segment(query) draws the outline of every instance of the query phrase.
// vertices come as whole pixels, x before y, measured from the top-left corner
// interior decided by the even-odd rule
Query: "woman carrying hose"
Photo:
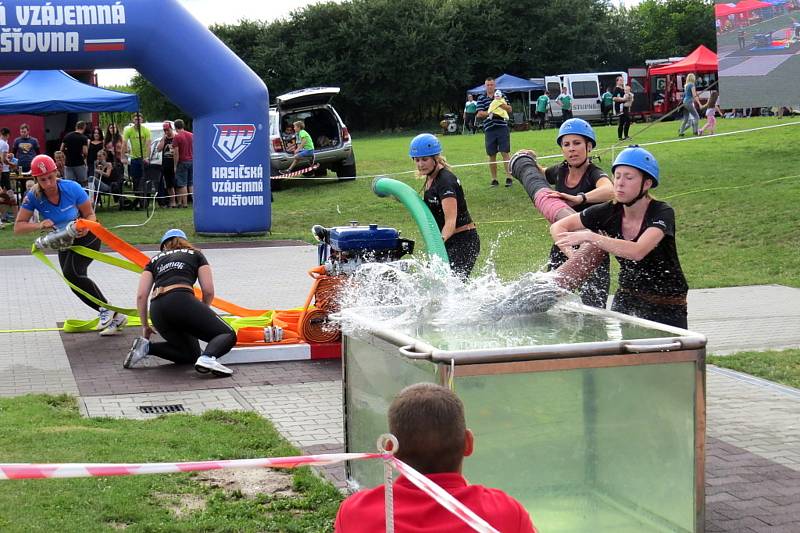
[[[550,228],[556,244],[569,257],[575,253],[573,247],[587,243],[617,257],[620,265],[619,288],[614,298],[611,310],[686,329],[687,325],[687,300],[688,286],[679,261],[675,240],[675,218],[673,209],[667,204],[652,198],[648,192],[659,185],[659,164],[651,153],[639,146],[631,146],[620,153],[612,165],[614,177],[614,200],[593,206],[555,222]],[[571,265],[569,260],[557,273],[558,284],[564,285],[562,277],[570,275]]]
[[[469,277],[480,252],[480,241],[475,225],[470,217],[463,189],[458,178],[451,172],[442,153],[441,144],[435,136],[429,133],[424,133],[417,136],[411,141],[409,154],[415,163],[418,174],[425,179],[423,199],[430,210],[441,232],[452,270],[456,275],[465,280]]]
[[[63,275],[68,281],[88,294],[97,301],[106,302],[106,298],[97,286],[88,276],[87,271],[92,259],[81,255],[68,247],[72,244],[98,251],[102,242],[92,233],[82,229],[68,236],[70,224],[79,218],[95,221],[96,217],[89,196],[76,182],[58,178],[58,169],[54,159],[41,153],[31,161],[31,175],[37,181],[32,190],[27,193],[18,212],[14,226],[14,232],[19,235],[39,231],[62,232],[67,239],[58,243],[58,257]],[[112,312],[74,289],[72,290],[81,301],[98,312],[98,324],[97,328],[102,336],[115,335],[127,324],[127,318],[124,314]],[[35,210],[40,213],[41,222],[30,222]],[[48,238],[43,238],[42,242],[48,242]]]
[[[545,177],[549,183],[555,185],[555,190],[547,193],[550,197],[560,198],[577,212],[581,212],[589,206],[611,200],[614,195],[612,183],[607,174],[590,160],[591,151],[596,147],[596,136],[591,126],[584,119],[575,118],[565,121],[560,127],[557,139],[557,143],[561,148],[564,159],[561,163],[545,169]],[[584,304],[600,308],[605,308],[608,297],[610,281],[610,261],[607,255],[605,261],[600,265],[580,288],[581,298]],[[550,253],[548,269],[556,269],[568,259],[554,243]]]
[[[232,375],[233,371],[217,360],[228,353],[236,343],[236,333],[208,306],[214,300],[214,287],[211,267],[201,251],[188,242],[186,234],[181,229],[172,229],[167,231],[161,239],[160,252],[151,258],[141,275],[137,293],[137,306],[142,325],[142,336],[136,338],[123,363],[123,368],[131,368],[149,356],[154,355],[178,364],[194,364],[196,371],[224,377]],[[154,329],[149,326],[148,315],[152,316],[152,324],[166,342],[149,342]],[[202,301],[195,298],[192,285],[198,280],[202,291]],[[209,343],[201,353],[198,339]]]

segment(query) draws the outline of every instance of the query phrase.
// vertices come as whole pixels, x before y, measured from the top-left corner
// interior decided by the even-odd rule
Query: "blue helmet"
[[[179,237],[187,240],[187,235],[180,229],[174,228],[166,231],[163,236],[160,242],[160,248],[163,249],[164,244],[169,240],[173,238]]]
[[[441,154],[442,150],[439,140],[433,134],[427,133],[423,133],[416,136],[410,143],[409,156],[413,158],[418,157],[427,157]]]
[[[636,145],[632,145],[625,149],[617,156],[612,165],[612,171],[613,173],[617,166],[623,165],[635,168],[643,172],[645,177],[649,177],[653,180],[652,188],[658,187],[659,181],[659,165],[655,157],[648,151]]]
[[[563,136],[571,134],[580,135],[591,141],[593,149],[597,145],[595,133],[590,124],[585,120],[578,118],[572,118],[563,122],[559,129],[557,140],[557,143],[560,147]]]

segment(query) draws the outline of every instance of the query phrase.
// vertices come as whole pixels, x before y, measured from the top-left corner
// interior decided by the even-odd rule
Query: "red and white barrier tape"
[[[287,173],[274,176],[270,176],[271,180],[277,180],[285,178],[300,176],[306,173],[317,169],[321,165],[317,164],[313,164],[312,166]]]
[[[125,464],[103,463],[89,464],[42,464],[22,463],[0,464],[0,480],[21,479],[64,478],[135,475],[192,472],[228,469],[269,468],[293,468],[303,466],[317,466],[333,464],[350,460],[371,459],[387,459],[390,455],[375,453],[340,453],[289,457],[227,460],[167,463]]]
[[[71,463],[57,464],[13,463],[0,464],[0,480],[92,477],[194,472],[227,469],[277,468],[293,468],[303,466],[321,466],[334,464],[350,460],[379,459],[388,460],[394,468],[413,484],[431,497],[451,513],[479,533],[499,533],[497,530],[435,483],[408,465],[395,458],[389,453],[342,453],[287,457],[187,462],[167,463],[122,464],[108,463]]]

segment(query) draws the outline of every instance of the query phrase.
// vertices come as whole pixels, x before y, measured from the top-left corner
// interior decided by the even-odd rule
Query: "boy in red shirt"
[[[455,394],[447,388],[429,383],[421,383],[408,387],[400,392],[391,404],[388,415],[390,432],[398,438],[399,446],[395,456],[429,478],[502,533],[536,533],[535,529],[527,512],[520,503],[500,490],[469,484],[461,474],[463,458],[472,454],[474,447],[473,433],[466,428],[463,404]],[[468,533],[474,530],[402,476],[394,483],[394,521],[396,531],[404,533],[430,533],[446,531],[450,533]],[[384,486],[377,487],[353,494],[343,502],[336,517],[335,533],[373,533],[385,530]]]

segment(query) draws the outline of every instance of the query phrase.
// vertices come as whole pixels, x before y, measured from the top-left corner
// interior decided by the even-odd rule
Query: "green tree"
[[[131,87],[135,93],[139,96],[140,102],[140,109],[146,121],[174,120],[180,118],[186,120],[187,127],[191,127],[192,118],[186,115],[149,81],[138,73],[131,81]]]

